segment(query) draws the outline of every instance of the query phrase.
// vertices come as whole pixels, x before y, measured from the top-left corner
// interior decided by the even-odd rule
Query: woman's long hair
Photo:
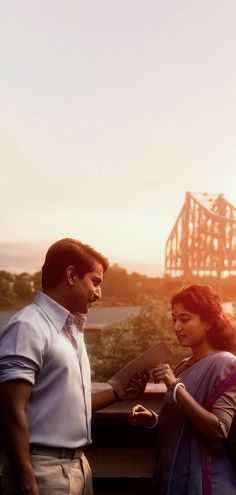
[[[178,293],[174,295],[171,301],[172,306],[177,303],[182,303],[187,310],[200,316],[201,320],[209,324],[211,329],[207,332],[209,343],[219,350],[226,350],[236,353],[236,331],[229,319],[223,311],[220,296],[210,285],[194,284],[183,287]]]

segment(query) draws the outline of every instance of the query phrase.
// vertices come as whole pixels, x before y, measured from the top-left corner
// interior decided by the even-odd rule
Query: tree
[[[22,302],[31,302],[33,295],[33,293],[31,283],[31,276],[25,273],[16,276],[15,280],[13,284],[13,290]]]
[[[4,278],[5,277],[0,276],[0,307],[3,308],[7,308],[11,306],[12,302],[12,293],[10,285],[10,282]]]
[[[133,359],[149,347],[161,341],[165,341],[173,351],[173,357],[170,361],[170,365],[174,366],[181,358],[189,354],[189,351],[185,351],[178,347],[176,351],[176,339],[174,334],[171,329],[171,323],[169,307],[169,299],[165,298],[158,298],[158,300],[152,300],[145,304],[138,316],[131,316],[126,321],[102,330],[88,346],[88,352],[90,357],[92,372],[92,381],[105,381],[111,376]]]
[[[41,279],[41,271],[37,272],[32,275],[32,287],[34,292],[40,291],[42,290]]]

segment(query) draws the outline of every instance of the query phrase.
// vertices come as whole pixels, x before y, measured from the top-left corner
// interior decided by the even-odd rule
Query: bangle
[[[179,382],[175,385],[175,386],[173,390],[173,399],[176,404],[178,402],[176,396],[176,394],[179,388],[187,389],[186,388],[184,384],[185,383]]]
[[[175,385],[180,382],[180,378],[177,378],[176,381],[167,388],[167,392],[168,392],[174,389]]]
[[[155,428],[158,422],[158,414],[157,414],[153,411],[150,409],[148,409],[149,413],[150,411],[152,415],[155,419],[155,423],[151,426],[146,426],[146,428],[150,429]]]

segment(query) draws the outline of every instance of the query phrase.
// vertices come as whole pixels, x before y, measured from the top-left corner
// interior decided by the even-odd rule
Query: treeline
[[[113,305],[142,305],[151,298],[155,298],[161,296],[169,298],[185,284],[198,283],[208,284],[212,286],[221,293],[222,298],[226,301],[236,300],[236,277],[229,277],[221,280],[220,287],[216,277],[192,277],[184,281],[182,277],[172,278],[166,274],[163,278],[157,277],[150,277],[134,272],[129,274],[126,269],[121,267],[117,264],[113,264],[106,274],[102,287],[103,298],[102,299],[102,304]]]
[[[103,297],[100,304],[108,306],[123,305],[138,305],[142,307],[139,315],[130,317],[126,321],[86,335],[88,351],[90,357],[93,381],[105,381],[115,372],[151,345],[163,339],[173,351],[173,357],[169,362],[173,366],[189,352],[177,346],[176,338],[171,330],[170,311],[170,298],[184,283],[181,278],[172,279],[168,277],[150,277],[136,273],[129,274],[126,269],[115,264],[109,268],[102,285]],[[0,275],[0,309],[18,308],[32,301],[36,291],[41,289],[41,273],[37,272],[33,274],[23,273],[17,275],[1,270]],[[207,283],[222,291],[224,301],[236,301],[236,276],[222,280],[220,289],[216,280],[212,278],[196,278],[188,280],[188,283]],[[232,317],[236,325],[236,318],[235,313]]]
[[[1,270],[0,273],[0,309],[16,308],[20,307],[27,303],[31,302],[35,294],[41,287],[41,276],[40,271],[34,274],[30,274],[25,272],[20,274],[13,274],[7,271]]]
[[[129,305],[142,305],[151,298],[160,296],[168,298],[182,286],[184,282],[182,278],[172,278],[165,276],[163,278],[157,277],[150,277],[134,272],[130,274],[126,269],[121,267],[117,264],[113,264],[106,273],[102,287],[103,296],[100,304],[104,306]],[[17,308],[27,303],[31,302],[37,290],[41,290],[41,273],[37,272],[33,274],[25,273],[15,274],[2,270],[0,272],[0,309]],[[222,280],[220,289],[215,278],[203,278],[196,277],[188,280],[188,283],[207,283],[222,291],[224,301],[231,300],[236,300],[236,277],[229,277]]]
[[[190,355],[190,348],[184,348],[178,345],[177,339],[172,329],[170,305],[169,299],[161,295],[156,300],[154,299],[144,304],[139,315],[130,317],[125,321],[111,326],[95,332],[90,337],[85,331],[85,338],[87,342],[87,347],[91,365],[92,381],[99,381],[104,382],[120,369],[137,356],[151,346],[161,341],[165,341],[172,351],[172,356],[168,361],[172,368],[182,359]],[[229,316],[236,329],[236,315],[233,314]]]

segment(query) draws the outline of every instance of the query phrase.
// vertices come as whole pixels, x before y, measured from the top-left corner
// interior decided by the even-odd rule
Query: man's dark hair
[[[87,272],[93,271],[96,262],[100,263],[103,267],[103,271],[106,272],[109,264],[108,259],[88,245],[84,244],[78,240],[69,238],[64,238],[54,243],[47,251],[44,264],[42,268],[42,286],[43,290],[47,288],[54,288],[59,285],[68,266],[73,266],[75,267],[80,278],[82,279]]]

